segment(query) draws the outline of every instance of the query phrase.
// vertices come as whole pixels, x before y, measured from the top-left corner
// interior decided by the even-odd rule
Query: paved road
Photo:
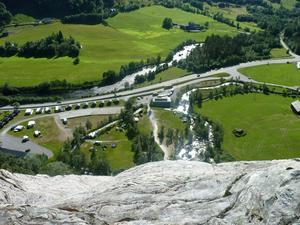
[[[254,66],[272,64],[283,64],[289,62],[291,63],[300,61],[300,57],[298,55],[296,58],[286,59],[273,59],[260,61],[256,61],[244,63],[234,66],[211,71],[199,74],[194,74],[171,80],[156,84],[150,85],[146,87],[134,89],[133,90],[123,91],[113,94],[107,94],[105,95],[79,99],[63,101],[60,105],[76,104],[80,103],[96,101],[117,98],[124,99],[126,100],[131,97],[135,97],[139,96],[150,95],[155,91],[159,91],[163,90],[167,86],[184,86],[198,83],[202,81],[217,79],[219,79],[210,77],[211,76],[218,73],[226,73],[231,74],[229,78],[238,79],[245,82],[256,82],[238,72],[238,69]],[[37,104],[31,104],[23,105],[19,108],[23,109],[30,108],[48,107],[52,107],[58,105],[55,101],[51,103]],[[7,106],[0,108],[1,111],[10,110],[14,108],[11,106]]]
[[[291,63],[300,61],[300,57],[291,51],[281,38],[281,44],[285,49],[289,50],[290,54],[293,58],[276,59],[272,59],[242,63],[238,65],[219,69],[199,74],[194,74],[171,80],[156,84],[151,85],[144,87],[131,90],[123,91],[111,94],[107,94],[99,96],[63,101],[60,105],[76,104],[85,102],[89,102],[102,100],[118,98],[124,99],[126,100],[131,97],[150,95],[155,91],[163,90],[167,86],[184,86],[201,82],[206,80],[213,79],[218,79],[216,78],[208,78],[211,76],[218,73],[226,73],[230,74],[229,79],[238,79],[244,82],[257,82],[250,79],[246,76],[238,72],[238,70],[243,68],[262,65],[275,64],[280,64]],[[32,104],[22,105],[21,109],[29,108],[48,107],[53,107],[59,104],[55,102],[50,103],[38,104]],[[12,105],[0,108],[0,110],[9,110],[13,109]],[[292,87],[286,87],[289,88],[294,88]]]
[[[280,64],[296,62],[300,61],[300,56],[297,55],[290,51],[290,54],[295,58],[275,59],[263,60],[259,61],[255,61],[244,63],[234,66],[223,68],[216,70],[212,70],[208,72],[200,74],[194,74],[183,77],[176,79],[156,84],[150,85],[149,86],[132,90],[117,92],[119,93],[109,94],[81,99],[70,100],[62,102],[61,105],[75,104],[79,103],[95,101],[108,99],[119,98],[126,100],[131,97],[143,96],[152,95],[153,92],[163,90],[167,86],[173,86],[177,88],[180,87],[198,83],[204,81],[220,79],[219,78],[209,77],[218,73],[228,73],[230,76],[226,79],[237,79],[244,82],[251,82],[260,84],[262,83],[250,79],[246,76],[237,71],[240,69],[253,66],[273,64]],[[8,132],[5,129],[0,136],[0,142],[2,139],[3,147],[7,146],[11,149],[19,149],[16,147],[20,147],[20,139],[15,139],[5,134]],[[58,104],[55,102],[51,103],[37,104],[22,105],[21,109],[27,108],[50,107],[56,106]],[[39,148],[30,142],[26,143],[31,146],[33,152],[35,151],[40,153],[44,153],[45,149],[41,147]],[[76,111],[72,111],[69,116],[67,113],[64,117],[76,117]],[[295,90],[298,89],[295,87],[290,87],[281,85],[269,84],[276,86],[283,87]],[[13,108],[10,106],[5,106],[7,107],[0,108],[0,110],[9,110]],[[289,49],[287,45],[281,39],[281,43],[284,48]],[[26,145],[27,144],[22,145],[22,150],[27,149]],[[49,151],[45,153],[49,155]],[[17,122],[21,123],[22,121]]]
[[[18,138],[8,135],[8,132],[12,126],[13,126],[32,120],[36,120],[41,118],[50,117],[57,117],[58,119],[65,118],[69,118],[85,116],[96,115],[111,115],[120,113],[122,107],[107,107],[103,108],[95,108],[76,110],[68,112],[64,112],[55,114],[40,115],[32,117],[27,117],[20,120],[16,121],[12,124],[11,124],[1,131],[0,136],[0,146],[3,148],[14,151],[20,152],[24,152],[30,148],[30,153],[43,154],[47,155],[49,158],[53,156],[52,151],[34,143],[34,142],[29,141],[25,143],[22,143],[22,139]]]

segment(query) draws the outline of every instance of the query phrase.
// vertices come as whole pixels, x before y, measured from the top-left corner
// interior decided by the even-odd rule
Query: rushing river
[[[206,152],[207,148],[209,145],[213,146],[213,136],[212,129],[211,125],[207,122],[206,121],[205,126],[208,127],[208,141],[202,141],[197,138],[193,133],[192,137],[192,141],[190,144],[186,144],[175,151],[176,152],[176,156],[174,156],[178,159],[187,160],[197,160],[202,161],[207,160],[206,157]],[[190,126],[190,130],[193,131],[194,127],[194,120],[189,114],[189,109],[190,105],[189,101],[191,93],[197,89],[193,89],[193,90],[187,92],[183,94],[179,102],[179,103],[178,107],[173,111],[175,112],[182,115],[184,117],[189,117],[190,121],[191,121]]]
[[[70,93],[66,93],[63,98],[79,98],[87,96],[92,96],[110,93],[120,91],[125,89],[125,88],[134,84],[136,76],[145,75],[149,73],[149,72],[153,72],[157,70],[157,66],[146,66],[146,67],[139,71],[130,75],[127,75],[125,78],[118,82],[114,84],[106,86],[100,87],[94,87],[90,89],[82,90],[78,90]],[[169,62],[167,63],[170,68],[172,65],[175,61],[179,62],[179,61],[187,58],[187,57],[190,53],[198,44],[192,44],[194,45],[189,45],[185,46],[182,50],[174,54],[173,59]],[[166,63],[163,63],[158,66],[163,66]]]

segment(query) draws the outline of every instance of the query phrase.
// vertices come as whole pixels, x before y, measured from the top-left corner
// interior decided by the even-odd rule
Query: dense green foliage
[[[169,30],[170,29],[173,27],[173,22],[171,18],[165,18],[163,21],[162,27],[165,29]]]
[[[293,21],[286,26],[284,34],[286,39],[289,46],[295,53],[300,54],[300,19]]]
[[[101,14],[97,13],[81,13],[79,14],[67,16],[62,19],[62,23],[75,24],[98,24],[103,22],[103,17]]]
[[[49,162],[46,155],[29,155],[22,157],[16,157],[8,154],[2,153],[0,153],[0,168],[3,169],[7,170],[11,172],[29,174],[35,175],[36,174],[47,174],[52,176],[57,175],[70,174],[75,172],[67,165],[63,163],[59,162]]]
[[[10,12],[8,11],[7,10],[5,5],[0,2],[0,30],[1,32],[1,28],[7,24],[9,24],[12,18],[12,16]]]
[[[1,0],[7,7],[10,12],[15,13],[21,13],[29,15],[36,17],[60,17],[82,13],[95,13],[102,12],[104,9],[112,7],[114,4],[114,0],[28,0],[24,1],[14,0]]]
[[[270,58],[270,53],[271,49],[280,46],[279,39],[266,32],[260,32],[249,35],[245,34],[239,34],[235,37],[212,35],[206,38],[203,47],[199,46],[193,50],[189,56],[186,61],[185,67],[190,71],[199,72],[211,69],[220,67],[233,65],[238,63],[243,62],[259,59]]]
[[[0,57],[10,57],[16,55],[19,57],[23,57],[28,58],[32,57],[37,58],[48,58],[68,56],[73,58],[78,56],[80,51],[80,44],[73,39],[75,38],[70,37],[65,39],[61,31],[57,32],[59,33],[55,33],[45,38],[35,42],[27,42],[19,47],[14,43],[6,42],[4,46],[0,46]]]
[[[163,155],[161,150],[160,149],[156,144],[154,138],[153,133],[149,134],[141,134],[134,119],[134,112],[135,108],[133,104],[133,100],[130,100],[126,102],[125,106],[125,110],[121,112],[120,118],[126,130],[126,134],[129,139],[133,140],[132,150],[134,153],[134,163],[138,164],[142,164],[148,162],[161,160],[163,159]]]

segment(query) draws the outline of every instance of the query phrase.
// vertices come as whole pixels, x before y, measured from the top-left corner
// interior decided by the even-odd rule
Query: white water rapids
[[[207,149],[208,145],[213,145],[212,141],[213,139],[212,127],[211,126],[207,121],[204,125],[208,127],[209,136],[208,141],[200,141],[193,133],[192,142],[193,143],[184,145],[181,149],[178,149],[175,151],[179,153],[175,156],[177,159],[186,160],[204,160],[205,158],[205,153]],[[184,116],[189,116],[189,109],[190,105],[189,101],[191,93],[197,89],[193,89],[193,90],[187,92],[182,95],[181,99],[177,108],[173,110],[173,111],[178,113]],[[190,117],[191,121],[190,129],[193,130],[194,126],[194,119]]]

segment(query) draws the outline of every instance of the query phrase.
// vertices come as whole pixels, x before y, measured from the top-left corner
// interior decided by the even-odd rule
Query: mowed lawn
[[[277,95],[248,94],[246,95],[239,95],[232,97],[227,97],[217,101],[210,101],[203,104],[203,108],[195,110],[208,117],[212,120],[221,124],[224,129],[224,139],[223,148],[237,160],[266,160],[292,158],[300,157],[300,143],[299,139],[300,129],[300,117],[294,114],[290,108],[290,103],[296,99],[287,98]],[[235,128],[239,128],[243,129],[247,132],[246,136],[239,138],[235,137],[232,132]]]
[[[224,17],[229,19],[236,22],[235,23],[235,24],[239,23],[236,21],[237,16],[243,14],[243,15],[248,14],[247,10],[245,6],[237,7],[231,7],[219,8],[218,6],[206,4],[205,2],[204,7],[208,9],[211,15],[218,13],[224,14],[223,15]],[[239,22],[241,28],[245,28],[247,27],[251,30],[261,30],[255,23],[251,22]]]
[[[298,69],[297,68],[295,64],[274,64],[272,65],[266,65],[251,67],[240,69],[239,72],[248,76],[257,81],[258,81],[283,85],[290,86],[300,86],[300,70]]]
[[[168,129],[178,129],[180,133],[183,133],[186,127],[186,124],[182,122],[182,121],[179,116],[175,114],[171,111],[157,108],[154,108],[154,112],[153,112],[158,123],[159,124],[158,129],[160,130],[163,125],[165,134],[167,133]]]
[[[90,81],[101,80],[103,72],[110,69],[118,71],[121,65],[126,64],[131,61],[139,61],[148,57],[160,55],[164,57],[181,42],[188,39],[194,39],[198,41],[203,41],[205,37],[213,33],[223,35],[235,35],[238,31],[230,26],[217,22],[210,18],[205,16],[188,13],[178,9],[169,9],[159,6],[146,7],[129,13],[122,13],[114,17],[107,20],[109,26],[99,25],[65,25],[58,22],[49,25],[35,26],[13,27],[9,29],[10,34],[9,37],[0,39],[0,44],[4,44],[7,41],[15,42],[21,44],[27,41],[33,41],[38,40],[47,36],[54,32],[62,31],[65,36],[72,36],[81,43],[82,48],[80,55],[80,64],[75,66],[72,59],[67,57],[55,59],[38,59],[30,58],[28,59],[15,57],[7,58],[0,58],[0,86],[6,82],[14,86],[30,86],[38,84],[42,82],[58,79],[60,80],[65,79],[70,82],[75,83],[81,83],[85,81]],[[203,24],[209,21],[209,28],[206,32],[198,33],[188,33],[178,29],[166,30],[161,27],[164,17],[171,17],[175,23],[184,23],[193,22]]]
[[[283,48],[275,48],[271,50],[271,57],[274,58],[286,58],[291,57],[288,53],[287,55],[287,50]]]
[[[127,139],[125,131],[121,132],[116,130],[115,127],[110,130],[96,138],[96,140],[104,141],[107,148],[105,149],[96,146],[97,151],[97,155],[101,157],[105,157],[107,160],[110,166],[113,171],[127,169],[134,166],[133,158],[134,154],[132,150],[132,141]],[[93,146],[91,142],[86,142],[81,146],[81,150],[86,154],[88,160],[90,160],[91,152],[88,150]],[[112,148],[112,143],[116,143],[116,148]]]

